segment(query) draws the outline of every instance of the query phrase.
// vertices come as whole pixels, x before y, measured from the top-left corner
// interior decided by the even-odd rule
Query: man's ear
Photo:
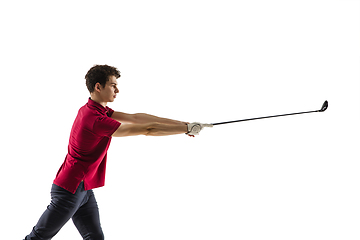
[[[101,84],[98,82],[97,82],[94,87],[94,89],[96,92],[100,92],[102,88]]]

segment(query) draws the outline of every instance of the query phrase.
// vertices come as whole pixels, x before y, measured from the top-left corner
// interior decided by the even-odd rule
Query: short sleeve
[[[121,124],[121,123],[111,118],[106,116],[102,116],[102,117],[97,118],[94,123],[93,128],[94,133],[101,136],[105,136],[109,137],[118,129]]]

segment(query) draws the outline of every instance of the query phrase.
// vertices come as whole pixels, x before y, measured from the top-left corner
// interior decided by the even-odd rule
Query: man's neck
[[[92,93],[90,98],[92,98],[90,99],[100,104],[105,108],[107,106],[107,102],[102,101],[100,98],[95,95],[92,95]]]

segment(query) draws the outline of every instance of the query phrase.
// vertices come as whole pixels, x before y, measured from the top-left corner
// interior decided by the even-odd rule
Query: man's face
[[[116,95],[119,91],[117,87],[117,80],[115,76],[110,76],[108,81],[107,81],[105,86],[103,89],[101,85],[100,87],[101,89],[100,93],[101,97],[104,102],[112,102],[115,100],[116,96]]]

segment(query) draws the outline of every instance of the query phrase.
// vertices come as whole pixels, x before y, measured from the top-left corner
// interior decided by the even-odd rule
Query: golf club
[[[253,118],[238,120],[223,122],[216,123],[212,123],[212,125],[218,125],[231,123],[247,121],[254,120],[262,119],[267,118],[277,117],[293,115],[309,113],[318,112],[324,112],[328,107],[328,101],[325,101],[322,106],[320,110],[309,111],[305,112],[292,113],[286,114],[277,115],[261,117]]]

